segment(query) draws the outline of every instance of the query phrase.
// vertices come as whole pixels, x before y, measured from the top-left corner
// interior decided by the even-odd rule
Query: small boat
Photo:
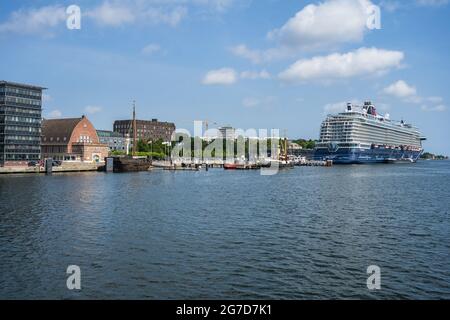
[[[279,168],[282,169],[290,169],[294,168],[295,165],[294,162],[288,161],[279,161],[278,164]]]
[[[148,157],[135,157],[137,150],[137,140],[138,142],[137,136],[136,111],[135,100],[133,103],[133,124],[131,128],[133,131],[133,142],[132,156],[120,157],[115,157],[113,161],[113,172],[132,172],[149,171],[152,167],[152,160]]]
[[[237,164],[233,164],[227,163],[229,164],[224,164],[224,169],[227,170],[236,170],[238,169],[238,165]]]

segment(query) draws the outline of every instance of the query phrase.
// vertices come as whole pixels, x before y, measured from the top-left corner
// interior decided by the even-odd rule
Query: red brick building
[[[108,155],[109,150],[108,146],[100,143],[96,130],[90,121],[84,115],[80,118],[64,119],[52,119],[48,120],[44,119],[42,123],[42,138],[41,143],[42,155],[42,159],[49,158],[53,158],[54,160],[91,163],[94,162],[103,162]]]
[[[170,142],[172,139],[172,135],[175,131],[176,127],[174,123],[165,122],[161,122],[156,119],[150,121],[146,120],[136,120],[136,131],[138,140],[144,140],[157,141],[161,139],[165,142]],[[133,120],[118,120],[114,122],[113,128],[115,132],[119,133],[125,136],[128,135],[132,137],[133,135]]]

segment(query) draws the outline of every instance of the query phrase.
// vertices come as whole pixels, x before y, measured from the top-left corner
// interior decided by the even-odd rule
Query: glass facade
[[[43,88],[8,82],[0,81],[0,166],[6,162],[27,161],[35,161],[40,160],[41,149],[40,145],[41,135],[42,95]]]
[[[127,147],[126,139],[123,134],[121,134],[117,132],[108,131],[104,130],[97,130],[98,137],[101,144],[105,144],[109,147],[110,151],[119,151],[126,152],[126,145]]]

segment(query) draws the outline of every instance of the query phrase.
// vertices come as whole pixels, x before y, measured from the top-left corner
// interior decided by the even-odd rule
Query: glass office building
[[[97,134],[99,138],[100,143],[108,146],[110,152],[115,151],[127,152],[127,138],[122,134],[118,132],[109,131],[105,130],[97,130]]]
[[[36,161],[40,160],[41,149],[40,145],[41,139],[41,135],[42,93],[45,88],[29,85],[4,81],[0,81],[0,166],[17,165],[25,165],[31,161]]]

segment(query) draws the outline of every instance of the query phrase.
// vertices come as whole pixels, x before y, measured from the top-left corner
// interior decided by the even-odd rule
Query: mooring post
[[[45,172],[47,175],[51,175],[52,174],[53,164],[53,159],[46,159],[45,162]]]
[[[114,158],[112,157],[107,157],[106,159],[105,157],[106,168],[105,172],[113,172],[114,170]]]

